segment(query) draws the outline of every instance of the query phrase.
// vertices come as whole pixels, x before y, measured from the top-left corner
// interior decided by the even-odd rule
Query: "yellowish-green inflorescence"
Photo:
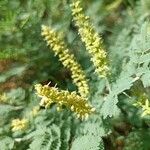
[[[56,103],[57,105],[57,109],[58,111],[61,110],[62,106],[66,106],[68,108],[76,114],[78,118],[85,119],[87,119],[89,115],[90,114],[95,111],[95,107],[94,109],[89,103],[88,105],[86,98],[84,98],[76,94],[76,92],[71,92],[63,90],[59,90],[55,87],[51,87],[47,85],[42,86],[41,84],[37,84],[36,86],[35,84],[35,88],[37,92],[37,95],[42,98],[40,104],[40,105],[45,107],[46,108],[50,107],[51,104]]]
[[[107,62],[106,53],[104,49],[103,48],[102,44],[102,40],[96,32],[91,24],[90,25],[89,17],[84,15],[82,7],[80,5],[81,2],[78,0],[73,0],[73,3],[71,4],[73,19],[74,20],[77,27],[82,40],[85,44],[86,48],[89,52],[91,55],[91,60],[93,63],[96,69],[97,70],[95,70],[100,77],[106,77],[107,74],[109,69],[108,70]]]
[[[38,113],[40,109],[40,107],[38,106],[34,106],[36,107],[33,107],[32,111],[30,113],[31,116],[35,117]]]
[[[46,40],[48,45],[52,48],[56,56],[57,54],[59,58],[59,59],[66,68],[70,70],[72,74],[72,78],[74,83],[78,88],[79,94],[84,97],[88,97],[87,96],[89,92],[89,88],[85,74],[82,69],[80,65],[76,60],[73,54],[70,54],[68,49],[63,41],[53,29],[49,27],[43,25],[42,28],[42,35],[45,39]]]
[[[142,99],[136,103],[135,102],[134,106],[141,107],[143,112],[142,113],[141,117],[142,116],[143,117],[149,115],[150,115],[150,103],[148,99],[146,98],[147,99]]]
[[[5,93],[1,93],[3,94],[0,94],[0,103],[2,103],[7,102],[7,98]]]
[[[13,132],[17,131],[21,131],[26,129],[28,125],[28,120],[26,119],[14,119],[13,121],[12,119],[11,127],[12,125],[12,130]]]

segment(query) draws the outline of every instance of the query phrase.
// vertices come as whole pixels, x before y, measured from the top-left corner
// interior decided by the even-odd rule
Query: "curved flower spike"
[[[55,87],[50,87],[47,85],[42,86],[41,84],[37,84],[36,86],[35,84],[35,88],[37,92],[37,95],[42,98],[40,104],[40,105],[45,107],[46,108],[50,107],[51,104],[56,103],[58,106],[58,108],[61,108],[61,106],[65,106],[71,110],[72,111],[76,113],[78,118],[85,119],[87,119],[89,115],[90,114],[95,111],[95,107],[94,109],[90,104],[88,104],[86,99],[76,94],[76,92],[71,92],[63,90],[59,90]]]
[[[73,54],[70,54],[68,48],[66,47],[64,42],[60,39],[58,35],[54,30],[49,27],[43,25],[42,28],[42,33],[41,33],[43,37],[44,37],[47,42],[47,44],[51,47],[55,54],[56,55],[58,55],[59,59],[66,68],[70,70],[72,74],[72,78],[74,83],[78,88],[79,94],[84,97],[88,97],[87,96],[89,92],[89,87],[86,78],[85,74],[82,69],[80,65],[76,60]]]

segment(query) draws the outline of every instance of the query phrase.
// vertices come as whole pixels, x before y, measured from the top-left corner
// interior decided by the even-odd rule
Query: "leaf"
[[[71,150],[78,150],[80,147],[80,150],[103,150],[104,149],[102,139],[97,137],[98,136],[87,135],[83,135],[85,136],[81,136],[77,138],[74,140],[72,145]],[[101,145],[101,149],[100,148]]]
[[[130,78],[130,74],[123,72],[122,72],[120,76],[116,82],[112,84],[112,89],[109,94],[105,97],[105,100],[103,104],[102,105],[101,112],[104,118],[106,118],[108,116],[110,117],[115,116],[119,114],[119,110],[117,106],[118,100],[118,95],[125,91],[126,90],[130,89],[133,84],[137,79],[135,77],[135,79],[131,77]]]
[[[105,119],[108,115],[110,117],[115,116],[119,114],[119,108],[117,106],[118,100],[117,95],[109,94],[106,98],[106,99],[103,104],[101,109],[101,113]]]
[[[25,138],[31,138],[32,136],[33,140],[32,142],[31,142],[29,150],[36,150],[34,149],[39,150],[59,150],[61,144],[60,137],[60,131],[59,127],[55,126],[57,125],[53,125],[48,128],[49,127],[45,127],[43,128],[42,126],[27,137]]]
[[[20,105],[25,103],[25,100],[24,102],[26,94],[24,89],[22,88],[17,88],[15,89],[10,90],[6,95],[7,99],[7,101],[11,104]]]
[[[21,76],[24,71],[25,71],[26,67],[27,66],[21,66],[19,67],[15,67],[4,73],[0,75],[0,83],[2,83],[6,81],[8,79],[13,76],[17,76],[15,75],[20,76]]]
[[[14,145],[14,141],[11,137],[5,136],[7,137],[0,137],[0,149],[3,150],[9,150],[13,149]]]

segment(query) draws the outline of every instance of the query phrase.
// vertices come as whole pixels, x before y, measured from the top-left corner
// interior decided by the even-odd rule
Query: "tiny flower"
[[[148,99],[146,99],[145,102],[145,104],[141,106],[143,111],[142,116],[143,117],[146,115],[150,115],[150,104]]]
[[[143,117],[147,115],[150,115],[150,103],[146,95],[145,96],[145,92],[137,102],[133,104],[135,107],[140,107],[142,110],[143,111],[141,116]]]
[[[0,94],[0,103],[4,103],[7,102],[7,97],[5,93],[1,93],[3,94]]]
[[[31,114],[33,117],[37,115],[39,111],[40,108],[38,107],[40,106],[36,106],[32,109]]]
[[[14,119],[13,121],[12,119],[11,127],[12,125],[12,130],[13,132],[18,131],[25,130],[27,128],[28,124],[28,120],[26,119]]]

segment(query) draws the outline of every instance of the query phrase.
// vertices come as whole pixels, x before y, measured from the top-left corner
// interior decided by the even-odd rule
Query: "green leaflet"
[[[148,32],[148,24],[146,21],[141,27],[141,31],[139,34],[135,34],[132,41],[131,40],[131,45],[129,46],[129,50],[130,50],[128,55],[129,59],[129,61],[123,63],[122,67],[122,71],[120,74],[120,75],[116,81],[111,84],[111,89],[110,93],[106,96],[104,102],[102,106],[101,112],[104,118],[105,118],[108,116],[114,116],[118,114],[119,113],[118,110],[117,104],[119,100],[118,99],[118,95],[120,94],[124,94],[123,92],[130,89],[133,85],[133,83],[137,81],[137,80],[141,80],[143,83],[144,87],[146,87],[150,86],[149,82],[150,80],[150,74],[149,76],[150,70],[149,66],[150,60],[150,55],[149,51],[150,45],[150,32]]]
[[[41,150],[48,150],[50,149],[55,150],[59,150],[61,142],[60,141],[60,131],[59,127],[58,127],[55,125],[51,126],[48,130],[47,128],[43,128],[41,125],[39,129],[36,130],[38,131],[33,132],[31,137],[29,138],[33,138],[33,139],[29,147],[31,147],[27,150],[36,150],[34,149]]]
[[[13,149],[14,145],[14,141],[11,137],[5,136],[3,137],[1,137],[0,140],[0,149],[7,150]]]
[[[18,66],[20,67],[15,67],[9,70],[8,71],[3,73],[4,74],[0,74],[0,83],[2,83],[9,79],[10,77],[15,76],[21,76],[25,70],[26,68],[26,66]]]
[[[71,150],[78,150],[76,149],[85,150],[104,150],[102,139],[96,136],[89,135],[86,135],[79,137],[75,139],[72,145]]]

